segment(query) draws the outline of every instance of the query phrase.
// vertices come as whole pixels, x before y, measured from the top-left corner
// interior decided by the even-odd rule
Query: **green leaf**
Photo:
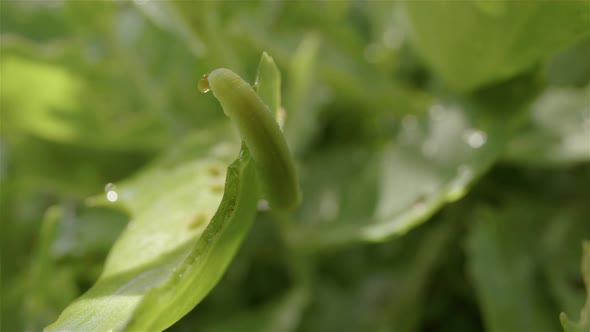
[[[590,55],[590,36],[581,40],[577,43],[561,51],[547,61],[544,67],[544,73],[549,83],[555,86],[573,86],[582,87],[590,82],[590,61],[587,60]]]
[[[68,140],[77,135],[76,131],[78,128],[68,125],[67,119],[75,115],[76,106],[75,99],[81,88],[81,80],[59,66],[51,65],[14,57],[3,57],[2,62],[3,74],[2,72],[3,82],[2,104],[7,106],[8,117],[9,123],[13,121],[19,125],[43,137],[48,137],[60,140]],[[19,103],[18,111],[11,108]],[[2,119],[4,125],[7,118]]]
[[[533,104],[531,108],[531,123],[521,131],[510,145],[505,158],[510,161],[534,166],[551,165],[556,166],[590,161],[589,135],[590,129],[590,85],[583,88],[551,88],[544,92]]]
[[[417,113],[429,100],[423,92],[414,90],[398,81],[392,81],[390,76],[382,70],[377,70],[358,57],[354,57],[322,39],[321,47],[317,51],[315,63],[313,63],[314,57],[315,38],[323,38],[323,33],[316,37],[313,33],[305,34],[308,30],[300,31],[300,25],[291,29],[274,31],[274,26],[266,26],[247,17],[239,17],[237,24],[240,28],[240,41],[244,42],[250,48],[268,50],[279,63],[292,64],[295,71],[295,65],[308,70],[306,62],[317,70],[318,82],[312,82],[317,85],[312,87],[320,100],[338,101],[344,105],[353,105],[363,109],[363,113],[385,112],[398,114]],[[355,48],[348,43],[355,34],[351,34],[342,39],[344,45],[338,45],[344,48],[350,47]],[[318,10],[310,6],[301,6],[305,11],[305,15],[314,13]],[[303,80],[312,78],[311,73],[297,73],[293,72],[292,75],[301,75]],[[317,86],[320,82],[327,86]],[[290,95],[285,95],[285,99],[290,99]],[[336,24],[346,25],[343,21]],[[303,102],[295,100],[293,102]]]
[[[436,269],[440,264],[440,258],[447,255],[457,234],[455,224],[447,222],[440,222],[417,230],[408,236],[396,241],[375,245],[358,247],[321,256],[320,263],[323,267],[317,275],[314,296],[307,314],[299,331],[310,332],[335,331],[349,332],[358,331],[396,331],[405,332],[416,331],[422,315],[433,302],[429,297],[428,285],[433,281]]]
[[[66,66],[51,64],[12,55],[2,57],[3,81],[1,101],[6,113],[2,121],[3,126],[52,141],[90,148],[105,148],[111,150],[153,150],[162,146],[167,138],[166,126],[161,114],[144,110],[136,112],[131,104],[136,101],[126,96],[115,95],[114,83],[95,82],[91,83],[77,72],[70,70]],[[110,104],[105,104],[104,98],[109,88],[111,95]]]
[[[129,103],[128,96],[110,99],[110,105],[100,101],[105,96],[100,94],[102,85],[96,83],[92,83],[66,67],[14,56],[2,57],[3,78],[2,103],[6,109],[1,122],[11,129],[28,133],[54,142],[65,143],[88,148],[106,148],[110,150],[152,150],[161,146],[167,139],[166,126],[160,115],[144,111],[137,112],[115,102]]]
[[[278,117],[281,105],[281,77],[280,72],[273,59],[268,53],[263,52],[258,68],[258,72],[256,81],[254,87],[260,97],[275,115]],[[259,83],[263,81],[263,85]]]
[[[300,323],[301,317],[308,301],[308,290],[303,288],[297,288],[291,290],[281,298],[260,308],[246,311],[226,320],[221,320],[203,329],[204,332],[233,332],[237,331],[250,332],[277,332],[275,331],[288,332],[295,331]]]
[[[538,221],[543,218],[532,218],[525,208],[511,201],[507,208],[501,209],[488,206],[480,206],[471,217],[474,223],[467,238],[468,268],[470,277],[475,289],[487,331],[493,332],[516,331],[527,331],[548,332],[555,331],[558,324],[544,292],[538,291],[543,288],[535,274],[536,270],[534,257],[536,238],[531,231],[532,226],[540,227]]]
[[[582,280],[579,276],[581,255],[579,248],[576,244],[590,238],[590,229],[587,225],[587,221],[590,216],[587,210],[579,203],[588,197],[588,192],[583,190],[575,192],[580,198],[580,202],[567,198],[567,194],[571,193],[571,189],[564,189],[543,187],[543,191],[552,190],[552,198],[545,200],[548,207],[554,205],[560,207],[557,209],[553,208],[539,208],[539,204],[527,206],[529,210],[537,209],[538,213],[536,220],[547,218],[551,221],[544,228],[541,238],[542,243],[537,260],[542,267],[548,284],[548,289],[558,305],[554,312],[561,311],[570,315],[576,315],[586,300],[586,295],[581,292],[581,285],[577,282]],[[570,174],[574,181],[585,181],[576,173]]]
[[[561,323],[563,328],[565,332],[586,332],[590,331],[590,241],[583,241],[583,253],[582,266],[581,268],[587,293],[587,298],[586,303],[580,314],[580,318],[578,322],[574,322],[570,321],[566,314],[562,313],[560,316]]]
[[[53,206],[47,210],[40,226],[39,237],[30,268],[26,279],[27,291],[24,297],[23,311],[29,318],[27,321],[26,329],[37,330],[41,330],[43,326],[52,321],[67,304],[76,297],[79,292],[75,280],[75,276],[71,268],[62,265],[58,265],[52,256],[52,252],[51,247],[55,239],[62,215],[61,209],[57,206]]]
[[[235,149],[222,140],[224,132],[216,134],[204,133],[192,145],[191,158],[171,164],[165,159],[127,182],[123,182],[111,191],[116,192],[118,204],[123,205],[130,213],[131,221],[111,250],[101,277],[89,291],[69,306],[55,323],[48,327],[48,331],[63,330],[162,330],[173,323],[200,301],[219,279],[249,227],[254,216],[258,195],[256,175],[247,150],[243,150],[240,157],[228,167],[224,189],[224,168]],[[221,142],[209,148],[210,140]]]
[[[526,80],[513,82],[470,99],[459,100],[441,99],[434,103],[421,119],[409,114],[403,118],[400,132],[395,141],[390,141],[382,148],[377,150],[349,149],[334,153],[334,159],[326,160],[330,154],[323,152],[317,163],[310,163],[314,168],[302,172],[310,175],[304,180],[303,190],[306,195],[302,212],[302,220],[307,220],[291,235],[297,244],[310,250],[343,245],[363,241],[380,242],[402,234],[425,221],[444,205],[462,198],[474,181],[487,171],[502,154],[515,131],[519,127],[526,110],[524,105],[529,98],[521,90],[531,89]]]
[[[243,146],[239,157],[228,167],[224,185],[225,168],[236,148],[235,142],[223,127],[190,138],[150,168],[129,180],[107,189],[106,199],[125,208],[131,216],[131,221],[110,252],[104,271],[94,286],[65,310],[55,323],[48,327],[47,331],[76,330],[156,331],[167,328],[191,310],[215,285],[223,274],[249,229],[254,217],[259,196],[258,179],[255,168],[247,148]],[[97,204],[106,202],[104,198],[90,201]],[[261,78],[257,84],[263,88],[267,83]],[[281,85],[274,80],[270,82],[277,90]]]
[[[110,248],[124,228],[128,221],[128,217],[120,211],[103,207],[83,208],[76,210],[71,206],[65,205],[59,211],[61,220],[58,226],[57,236],[52,243],[51,252],[56,259],[67,257],[79,258],[100,256],[108,252]]]
[[[305,151],[310,142],[316,134],[318,129],[318,103],[317,98],[313,98],[317,83],[315,82],[317,59],[319,51],[320,42],[318,34],[312,33],[305,35],[294,54],[290,62],[289,70],[290,78],[286,85],[289,89],[286,93],[287,98],[285,104],[287,116],[285,127],[285,135],[288,143],[295,155],[299,155],[301,151]]]
[[[507,79],[531,68],[540,61],[564,47],[588,34],[588,27],[590,23],[590,6],[587,1],[537,1],[533,2],[499,0],[495,1],[403,1],[408,17],[408,24],[413,45],[430,66],[444,81],[457,90],[469,91],[491,83]]]

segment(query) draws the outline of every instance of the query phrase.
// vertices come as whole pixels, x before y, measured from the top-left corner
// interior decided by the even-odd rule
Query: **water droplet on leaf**
[[[487,140],[487,136],[486,133],[480,130],[474,129],[470,129],[465,132],[464,136],[463,136],[465,141],[470,147],[475,148],[479,148],[485,144]]]
[[[204,93],[208,93],[210,90],[210,88],[208,80],[208,74],[204,74],[198,83],[198,88],[200,92]]]
[[[110,202],[116,202],[118,199],[118,195],[116,191],[111,190],[106,193],[107,200]]]
[[[268,211],[270,208],[269,204],[267,200],[262,199],[258,201],[257,207],[258,211]]]
[[[105,186],[104,190],[106,194],[106,197],[109,202],[116,202],[118,199],[118,194],[115,190],[116,187],[115,184],[111,183],[107,183]]]
[[[106,184],[104,190],[106,192],[108,192],[115,189],[115,184],[109,182],[109,183]]]

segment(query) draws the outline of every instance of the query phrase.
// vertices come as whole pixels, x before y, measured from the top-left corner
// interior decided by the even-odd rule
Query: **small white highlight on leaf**
[[[257,207],[258,211],[268,211],[270,209],[269,204],[267,200],[262,199],[258,201]]]
[[[471,147],[476,149],[479,148],[485,144],[487,140],[487,136],[486,133],[480,130],[474,129],[470,129],[465,132],[464,137],[465,142]]]
[[[108,192],[115,189],[115,184],[109,182],[105,185],[104,190],[106,192]]]
[[[116,191],[112,190],[111,190],[106,193],[107,200],[111,202],[116,202],[118,199],[118,195]]]

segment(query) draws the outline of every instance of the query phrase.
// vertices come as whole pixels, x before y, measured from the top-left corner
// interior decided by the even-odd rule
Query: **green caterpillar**
[[[285,139],[274,117],[273,113],[249,84],[231,70],[223,68],[219,68],[204,76],[199,83],[199,88],[203,93],[211,90],[220,103],[226,115],[234,121],[253,158],[258,171],[265,197],[273,209],[288,210],[295,208],[300,202],[301,196],[293,160]]]

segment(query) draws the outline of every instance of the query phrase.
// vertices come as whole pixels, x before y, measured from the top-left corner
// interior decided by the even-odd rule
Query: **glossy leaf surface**
[[[309,170],[309,187],[302,189],[309,195],[317,195],[313,199],[309,198],[303,208],[305,222],[300,233],[293,235],[301,246],[310,248],[338,246],[359,241],[380,242],[402,234],[426,220],[442,206],[462,198],[468,191],[473,182],[481,176],[502,154],[512,136],[518,128],[527,109],[527,93],[521,92],[533,87],[525,80],[514,82],[505,86],[463,101],[439,99],[420,118],[410,115],[402,119],[400,131],[395,141],[389,141],[382,149],[352,151],[345,156],[335,152],[339,159],[332,159],[322,156],[318,161],[321,168]],[[486,104],[485,100],[499,100],[494,104]],[[342,177],[349,178],[350,182],[338,182]],[[356,198],[360,195],[366,199],[360,201]]]

